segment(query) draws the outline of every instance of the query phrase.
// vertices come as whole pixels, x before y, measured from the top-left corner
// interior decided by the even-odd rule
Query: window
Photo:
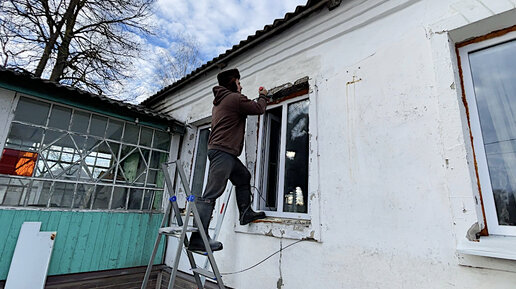
[[[160,165],[168,160],[170,141],[170,133],[73,108],[24,97],[20,97],[0,161],[0,205],[13,206],[30,206],[87,209],[138,210],[160,210],[163,193],[164,179]]]
[[[466,98],[469,109],[470,125],[477,164],[484,209],[489,233],[495,235],[511,235],[516,236],[516,81],[516,33],[512,32],[496,38],[470,44],[459,48]]]
[[[210,131],[210,125],[205,125],[198,128],[196,146],[196,150],[194,164],[193,173],[192,177],[191,184],[192,193],[197,196],[202,196],[204,189],[206,185],[208,173],[209,163],[207,152],[208,152],[208,143]]]
[[[309,210],[308,205],[308,179],[309,133],[308,129],[309,121],[309,99],[305,96],[284,101],[278,104],[269,106],[261,122],[260,136],[262,140],[260,152],[260,162],[259,193],[254,195],[259,209],[266,211],[268,216],[274,216],[307,218]]]

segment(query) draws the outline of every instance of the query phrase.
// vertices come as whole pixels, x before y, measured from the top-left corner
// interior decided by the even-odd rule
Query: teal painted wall
[[[44,211],[28,210],[0,209],[0,280],[6,279],[20,229],[23,222],[34,221],[42,222],[41,231],[57,231],[49,269],[48,275],[55,275],[131,267],[147,265],[153,248],[157,231],[164,214],[113,212]],[[159,264],[163,263],[164,238],[163,238],[154,264]]]

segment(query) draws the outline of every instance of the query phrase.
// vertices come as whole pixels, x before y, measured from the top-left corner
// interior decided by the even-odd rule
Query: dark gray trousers
[[[214,149],[210,149],[208,152],[208,156],[210,163],[207,184],[202,198],[197,198],[198,202],[214,203],[218,197],[222,195],[229,179],[235,187],[237,203],[240,212],[250,206],[251,197],[250,186],[251,175],[248,170],[237,157],[223,151]]]

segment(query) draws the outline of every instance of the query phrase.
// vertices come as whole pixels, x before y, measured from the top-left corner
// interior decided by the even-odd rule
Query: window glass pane
[[[199,130],[199,134],[198,139],[196,150],[196,157],[195,161],[193,177],[192,186],[192,194],[198,196],[202,196],[203,192],[203,187],[207,161],[208,141],[210,130],[209,128]]]
[[[168,153],[161,152],[157,151],[152,151],[152,155],[150,165],[151,168],[161,170],[161,164],[168,161]]]
[[[471,53],[469,57],[474,89],[475,93],[490,177],[491,181],[499,225],[516,226],[516,168],[516,84],[515,80],[516,70],[516,40],[508,42]]]
[[[26,195],[28,192],[29,184],[28,180],[1,178],[0,182],[0,186],[5,187],[1,190],[5,190],[2,202],[2,205],[9,206],[23,206],[25,199]]]
[[[14,120],[24,122],[40,125],[45,125],[48,115],[50,107],[50,104],[27,98],[21,97],[16,108]]]
[[[154,191],[152,190],[145,190],[144,193],[144,198],[142,210],[151,210],[152,208],[152,200],[154,193]]]
[[[6,147],[16,149],[30,151],[36,150],[40,145],[42,141],[43,133],[43,129],[15,123],[12,123],[11,129],[7,138],[6,143]]]
[[[56,141],[58,141],[63,138],[68,134],[64,132],[60,132],[53,130],[47,129],[45,132],[44,141],[43,139],[44,148],[48,148],[48,146],[56,143]]]
[[[103,140],[95,137],[87,137],[84,148],[86,152],[89,152],[97,150],[99,145],[103,142]]]
[[[149,147],[151,146],[153,132],[152,130],[148,128],[143,127],[141,128],[140,145],[141,145]]]
[[[169,134],[166,132],[155,130],[154,137],[153,148],[161,149],[162,150],[169,151],[170,143],[170,134]]]
[[[10,149],[5,148],[3,152],[2,156],[0,160],[0,174],[14,175],[23,176],[32,176],[34,171],[38,155],[37,153],[32,152],[28,152]]]
[[[5,185],[0,184],[0,205],[3,205],[4,197],[6,196],[7,186]]]
[[[90,114],[85,112],[75,110],[73,114],[72,124],[71,129],[74,132],[85,134],[87,133],[88,123],[89,125]]]
[[[161,210],[162,206],[162,204],[163,190],[155,190],[154,192],[154,196],[152,209],[155,210]]]
[[[113,140],[117,140],[117,141],[121,139],[122,135],[123,126],[123,122],[111,119],[109,119],[109,120],[106,133],[106,138],[112,139]]]
[[[129,190],[128,188],[120,187],[116,187],[114,188],[113,199],[111,209],[118,210],[116,209],[122,210],[126,208],[126,204],[128,192]]]
[[[130,191],[129,201],[128,208],[130,210],[140,210],[140,209],[142,205],[143,189],[135,189],[131,188]]]
[[[146,177],[147,167],[147,162],[149,161],[149,157],[150,151],[145,149],[141,149],[130,146],[123,145],[122,151],[123,159],[121,163],[121,169],[123,176],[128,183],[133,183],[137,185],[144,183]]]
[[[111,196],[111,194],[113,187],[111,186],[105,186],[97,185],[95,189],[95,197],[93,205],[93,209],[108,209]]]
[[[148,174],[147,182],[147,186],[155,186],[156,182],[157,176],[158,171],[157,170],[149,169]]]
[[[104,137],[106,130],[107,122],[107,118],[93,114],[91,119],[90,130],[90,134],[95,136]]]
[[[29,198],[28,202],[28,206],[41,207],[46,207],[50,196],[50,192],[52,183],[51,181],[33,181],[31,186]]]
[[[277,210],[278,179],[279,175],[279,160],[280,152],[281,130],[282,108],[279,107],[268,111],[266,119],[267,124],[266,133],[266,149],[264,165],[264,177],[265,181],[264,185],[265,193],[265,203],[261,205],[261,209],[268,210]]]
[[[286,144],[285,164],[284,197],[284,212],[294,212],[307,213],[308,181],[308,159],[309,147],[308,124],[308,111],[309,101],[305,100],[288,105]]]
[[[129,143],[133,144],[137,144],[138,142],[139,127],[137,125],[129,124],[131,123],[126,123],[125,125],[125,129],[123,139],[123,141]]]
[[[54,105],[51,112],[48,126],[50,127],[57,128],[65,130],[69,130],[68,129],[70,122],[72,110],[69,108],[63,107],[58,105]]]
[[[90,206],[90,202],[92,201],[93,195],[95,189],[95,185],[91,184],[78,184],[76,194],[74,199],[73,208],[83,209],[91,207]]]
[[[71,208],[72,204],[73,196],[75,188],[75,183],[69,183],[55,182],[53,188],[51,200],[51,207],[67,208]]]

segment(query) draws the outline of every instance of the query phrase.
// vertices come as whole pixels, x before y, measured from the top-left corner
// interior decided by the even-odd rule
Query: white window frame
[[[470,125],[471,133],[473,137],[473,143],[478,169],[479,181],[483,199],[483,203],[488,230],[490,235],[503,235],[516,236],[516,226],[503,226],[498,224],[498,220],[492,188],[488,168],[487,161],[482,134],[473,84],[472,79],[471,71],[469,63],[469,53],[500,44],[507,41],[516,40],[516,32],[512,32],[501,36],[480,42],[470,44],[459,48],[459,54],[461,61],[461,66],[463,73],[464,88],[467,102],[469,107]],[[481,224],[483,220],[479,220]]]
[[[204,124],[206,125],[201,125],[197,127],[195,142],[195,148],[192,165],[192,172],[190,178],[190,183],[191,189],[193,189],[194,173],[195,166],[197,159],[197,155],[199,142],[200,134],[201,130],[205,129],[209,129],[211,128],[211,124]],[[207,182],[210,162],[208,157],[205,158],[207,158],[203,180],[202,192],[203,194],[207,184]]]
[[[307,213],[303,213],[283,212],[284,196],[285,157],[287,125],[287,111],[289,104],[305,100],[310,100],[309,94],[305,94],[294,98],[283,101],[277,104],[267,106],[267,111],[274,109],[278,107],[282,107],[281,129],[279,169],[277,199],[277,211],[265,211],[266,215],[271,217],[288,218],[309,220],[311,215],[311,205],[309,199],[305,200],[307,207]],[[264,158],[267,153],[268,148],[263,148],[266,146],[265,137],[265,117],[260,115],[259,130],[259,134],[257,166],[257,176],[255,179],[255,186],[261,191],[262,195],[266,195],[264,187],[267,174],[266,170],[264,168]],[[259,205],[260,201],[259,196],[255,194],[253,207],[260,211]],[[310,123],[312,120],[311,109],[309,109],[308,117]],[[311,164],[308,160],[308,171],[311,172]],[[310,177],[308,180],[308,188],[311,187]]]

